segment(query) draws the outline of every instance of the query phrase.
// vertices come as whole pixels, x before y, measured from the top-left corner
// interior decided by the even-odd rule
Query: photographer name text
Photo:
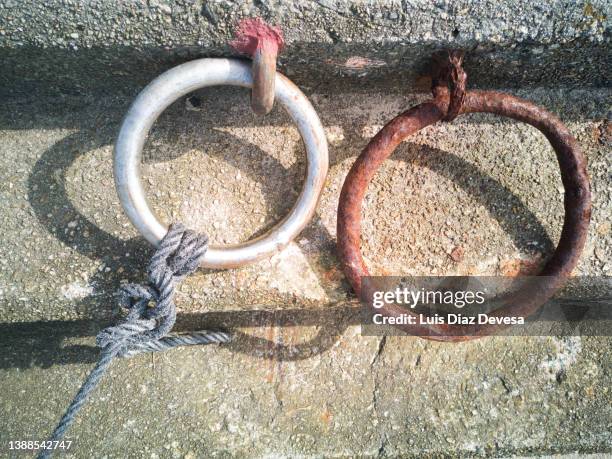
[[[487,324],[496,325],[523,325],[525,321],[523,316],[497,316],[485,314],[479,314],[475,316],[471,316],[455,313],[450,313],[444,316],[439,315],[429,316],[421,314],[402,314],[398,316],[387,316],[381,313],[372,314],[372,323],[376,325],[458,325]]]

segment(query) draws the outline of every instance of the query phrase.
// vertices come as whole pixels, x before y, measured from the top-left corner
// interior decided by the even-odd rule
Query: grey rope
[[[145,352],[160,352],[174,347],[226,342],[230,341],[230,334],[218,331],[203,331],[186,334],[169,334],[176,320],[176,308],[173,300],[175,287],[189,274],[196,270],[207,249],[208,241],[207,237],[189,230],[180,224],[172,224],[148,265],[148,277],[150,285],[130,284],[123,286],[119,292],[119,305],[129,311],[124,321],[117,325],[106,328],[97,335],[96,342],[102,349],[99,361],[86,379],[49,439],[51,442],[59,441],[73,422],[76,415],[90,394],[94,390],[115,357],[128,357]],[[39,454],[38,459],[49,458],[53,450],[45,449]]]

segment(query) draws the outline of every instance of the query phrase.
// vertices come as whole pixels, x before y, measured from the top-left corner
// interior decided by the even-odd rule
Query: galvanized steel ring
[[[569,131],[556,116],[528,101],[504,93],[484,91],[449,90],[444,79],[439,81],[434,80],[434,98],[410,109],[399,115],[383,127],[368,144],[352,166],[343,185],[338,205],[337,238],[339,256],[344,272],[357,295],[364,300],[371,297],[367,283],[362,282],[362,278],[370,275],[360,251],[361,235],[361,206],[369,183],[380,166],[406,138],[426,127],[448,118],[451,110],[451,119],[456,115],[479,112],[497,114],[530,124],[540,130],[550,142],[556,153],[565,190],[564,204],[565,214],[563,227],[557,247],[530,288],[517,294],[502,308],[494,311],[488,315],[521,315],[526,317],[532,314],[560,288],[576,266],[585,243],[591,212],[590,188],[585,159],[576,141]],[[397,325],[409,334],[417,334],[425,338],[443,341],[462,341],[492,334],[502,327],[487,325],[468,327],[457,325],[448,325],[416,329],[417,325]],[[411,312],[398,305],[388,304],[378,310],[389,317]],[[453,103],[454,94],[459,94],[461,98]],[[453,104],[456,109],[448,110]]]
[[[250,63],[235,59],[213,58],[195,60],[170,69],[158,77],[142,90],[131,106],[123,122],[115,145],[114,158],[114,172],[116,189],[122,205],[129,219],[139,232],[152,244],[157,245],[167,231],[167,225],[159,221],[147,202],[140,177],[140,167],[143,147],[150,129],[158,117],[171,103],[190,92],[204,87],[220,85],[231,85],[251,88],[253,83]],[[242,266],[270,256],[286,247],[308,224],[314,213],[326,178],[328,167],[328,151],[325,133],[317,114],[305,95],[288,78],[276,72],[275,96],[296,124],[304,143],[307,157],[307,170],[304,184],[296,203],[283,220],[265,234],[251,241],[228,247],[211,246],[206,253],[201,266],[209,268],[226,268]]]

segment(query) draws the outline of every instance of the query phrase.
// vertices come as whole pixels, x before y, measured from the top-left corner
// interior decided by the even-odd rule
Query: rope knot
[[[208,238],[185,228],[182,224],[172,224],[160,243],[148,267],[148,275],[149,285],[128,284],[119,289],[118,302],[121,307],[129,311],[124,321],[118,325],[106,328],[99,333],[96,340],[98,346],[113,352],[120,356],[129,354],[133,348],[162,338],[170,332],[176,320],[176,308],[173,300],[175,287],[183,278],[197,269],[208,247]]]
[[[169,228],[168,232],[161,242],[149,265],[148,274],[150,282],[157,287],[163,284],[163,279],[167,276],[174,276],[176,281],[180,280],[197,269],[208,246],[208,237],[185,228],[181,223],[175,223]]]
[[[463,51],[457,50],[450,50],[434,54],[434,64],[432,74],[432,91],[435,98],[445,93],[449,93],[449,103],[445,117],[442,119],[445,121],[452,121],[460,112],[464,102],[466,93],[467,75],[462,66],[464,55]]]
[[[208,240],[206,236],[200,235],[188,230],[182,224],[173,224],[161,241],[148,267],[149,285],[129,284],[122,287],[118,294],[120,306],[128,311],[126,318],[119,324],[102,330],[96,338],[97,345],[102,348],[100,359],[79,390],[48,441],[60,441],[89,395],[95,388],[115,357],[127,357],[143,352],[158,352],[177,347],[229,342],[231,338],[229,334],[221,331],[202,331],[185,334],[168,334],[176,321],[176,310],[173,300],[174,288],[184,277],[197,269],[207,249]],[[50,456],[52,449],[43,449],[38,458],[45,459]]]

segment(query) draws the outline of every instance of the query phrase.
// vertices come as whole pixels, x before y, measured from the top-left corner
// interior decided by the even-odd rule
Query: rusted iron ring
[[[503,93],[488,91],[466,91],[462,98],[458,114],[482,112],[500,115],[530,124],[540,130],[550,142],[556,153],[565,190],[564,206],[565,212],[564,224],[558,246],[539,274],[542,280],[529,294],[525,294],[512,303],[494,311],[488,315],[520,315],[526,317],[532,314],[560,288],[576,266],[585,243],[591,210],[590,186],[586,170],[586,161],[573,136],[556,116],[528,101]],[[354,163],[345,180],[340,196],[338,211],[337,234],[339,256],[346,276],[359,297],[363,299],[369,297],[368,286],[362,283],[362,277],[370,275],[360,251],[361,233],[361,206],[368,185],[380,166],[404,139],[426,127],[445,119],[449,113],[450,90],[446,85],[437,85],[433,90],[435,97],[400,114],[381,129],[369,143]],[[429,335],[422,337],[444,341],[462,341],[492,334],[502,327],[483,325],[468,328],[458,325],[447,325],[418,329],[419,325],[397,325],[410,334]],[[399,306],[392,304],[377,310],[387,316],[395,316],[411,312]]]

